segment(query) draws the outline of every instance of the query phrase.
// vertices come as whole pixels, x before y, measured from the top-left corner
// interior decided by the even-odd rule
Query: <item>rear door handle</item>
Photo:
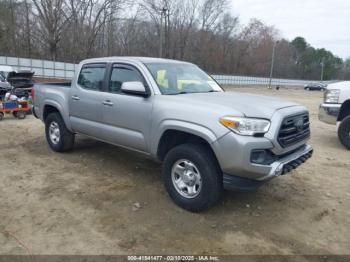
[[[72,100],[79,101],[80,99],[77,95],[73,95],[72,98]]]
[[[114,105],[113,102],[112,102],[109,100],[105,100],[105,102],[104,100],[102,104],[108,106],[113,106]]]

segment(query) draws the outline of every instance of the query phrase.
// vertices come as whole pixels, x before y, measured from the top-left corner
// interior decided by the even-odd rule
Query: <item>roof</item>
[[[80,62],[83,63],[89,63],[108,62],[120,61],[131,62],[150,63],[188,63],[188,62],[176,60],[162,58],[146,57],[142,57],[124,56],[115,56],[111,57],[107,57],[95,58],[87,59]]]

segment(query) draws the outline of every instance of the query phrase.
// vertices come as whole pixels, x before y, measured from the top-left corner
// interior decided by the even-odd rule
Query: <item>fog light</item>
[[[266,151],[264,150],[254,150],[253,152],[252,150],[251,157],[251,162],[257,164],[263,164],[265,162],[266,156]]]
[[[273,162],[277,160],[277,156],[274,155],[270,150],[260,149],[256,149],[251,152],[251,157],[250,159],[252,163],[256,164],[265,165],[269,165],[273,163]]]

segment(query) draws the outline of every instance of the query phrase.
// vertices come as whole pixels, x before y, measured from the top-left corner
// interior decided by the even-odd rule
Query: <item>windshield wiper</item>
[[[209,90],[211,91],[201,92],[189,92],[183,91],[176,93],[171,93],[166,95],[175,95],[184,94],[188,94],[203,93],[218,92],[220,91],[213,90]]]
[[[183,94],[187,94],[190,92],[180,91],[182,92],[167,94],[170,95],[176,95]]]

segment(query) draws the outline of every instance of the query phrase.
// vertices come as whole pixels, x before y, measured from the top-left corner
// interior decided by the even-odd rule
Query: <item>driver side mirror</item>
[[[132,81],[134,82],[124,82],[121,87],[121,91],[124,93],[128,94],[141,96],[147,98],[145,97],[149,97],[150,95],[148,91],[142,82]]]

